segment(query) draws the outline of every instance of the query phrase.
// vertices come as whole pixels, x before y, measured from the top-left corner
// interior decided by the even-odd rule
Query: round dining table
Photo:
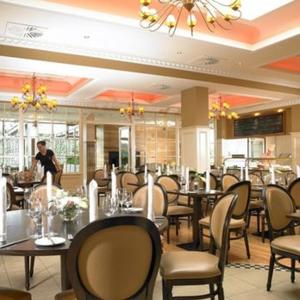
[[[0,242],[0,255],[19,256],[23,256],[25,259],[25,286],[28,290],[30,285],[29,262],[29,257],[36,256],[60,256],[61,278],[61,289],[64,290],[71,288],[71,286],[68,275],[66,262],[68,250],[73,239],[77,232],[90,223],[88,210],[84,210],[75,221],[65,223],[59,215],[52,218],[50,226],[53,232],[54,232],[59,236],[65,238],[65,243],[61,245],[49,246],[45,247],[37,246],[34,239],[29,237],[33,233],[34,225],[26,210],[8,211],[7,213],[7,238],[6,242]],[[166,230],[168,223],[167,218],[162,216],[160,217],[156,217],[154,221],[160,233]],[[142,213],[126,213],[122,212],[114,215],[115,216],[130,216],[142,216]],[[97,219],[102,219],[107,218],[100,209],[98,213]],[[44,222],[48,222],[49,218],[44,216]]]

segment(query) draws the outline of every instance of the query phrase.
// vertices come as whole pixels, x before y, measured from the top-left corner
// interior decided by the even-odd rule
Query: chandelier
[[[55,111],[57,107],[57,101],[53,99],[49,99],[47,96],[47,87],[41,84],[36,88],[37,83],[37,79],[34,72],[31,83],[25,83],[22,88],[22,94],[21,99],[17,96],[12,97],[10,101],[13,108],[17,110],[21,109],[24,113],[27,109],[31,107],[38,111],[41,107],[49,112]]]
[[[222,99],[220,96],[217,101],[212,104],[210,109],[209,112],[209,119],[214,119],[219,120],[223,118],[230,119],[238,119],[239,117],[237,113],[233,111],[230,110],[230,105],[226,102],[222,101]]]
[[[134,96],[132,92],[132,98],[130,103],[128,103],[127,107],[124,107],[120,108],[120,114],[127,117],[131,120],[133,116],[138,116],[140,117],[144,115],[144,107],[140,106],[136,107],[134,100]]]
[[[173,36],[175,33],[179,23],[180,19],[183,14],[187,17],[187,25],[190,29],[192,35],[193,35],[193,31],[198,22],[198,18],[201,19],[208,29],[209,31],[213,32],[216,26],[218,26],[225,30],[229,29],[227,25],[231,25],[233,21],[240,19],[241,15],[241,0],[156,0],[163,5],[159,10],[150,7],[152,0],[140,0],[141,6],[140,14],[141,18],[140,23],[141,27],[153,31],[159,30],[164,24],[168,29],[169,36]]]

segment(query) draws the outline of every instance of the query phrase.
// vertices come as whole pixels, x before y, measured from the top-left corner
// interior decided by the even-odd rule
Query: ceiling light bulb
[[[147,6],[151,4],[151,0],[140,0],[140,4],[144,6]]]
[[[256,117],[261,115],[261,113],[257,112],[253,114],[255,115],[253,116],[257,116]]]
[[[277,112],[280,113],[284,111],[283,109],[278,109]]]
[[[150,22],[154,22],[158,19],[157,10],[153,8],[152,7],[149,11],[149,16],[148,18]]]
[[[190,28],[192,28],[196,26],[197,22],[197,20],[194,14],[189,14],[188,16],[187,23]]]
[[[148,6],[143,6],[141,9],[140,14],[143,19],[147,19],[150,15],[150,8],[149,10]]]
[[[175,27],[176,23],[176,17],[175,19],[174,15],[169,15],[166,20],[166,24],[165,22],[166,26],[169,26],[167,27],[171,28]]]
[[[235,11],[240,9],[241,7],[241,0],[234,0],[236,1],[232,1],[234,2],[230,5],[233,11],[234,10]]]

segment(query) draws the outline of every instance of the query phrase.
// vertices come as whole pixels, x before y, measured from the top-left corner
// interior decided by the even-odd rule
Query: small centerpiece
[[[61,209],[59,213],[63,220],[68,222],[73,221],[76,219],[79,213],[80,209],[79,205],[74,202],[75,201],[69,200],[61,207]]]

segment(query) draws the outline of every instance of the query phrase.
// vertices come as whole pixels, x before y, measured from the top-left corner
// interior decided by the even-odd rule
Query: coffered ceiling
[[[86,1],[64,0],[41,1],[37,0],[9,0],[0,2],[0,100],[6,100],[20,90],[22,84],[28,81],[33,71],[48,86],[50,95],[56,96],[60,103],[100,107],[120,107],[120,103],[130,101],[133,92],[135,100],[152,109],[176,111],[180,108],[180,93],[184,89],[199,85],[209,87],[212,102],[219,94],[236,108],[257,110],[257,105],[282,105],[300,102],[300,69],[299,65],[300,25],[300,1],[276,0],[244,0],[243,18],[236,22],[229,31],[218,30],[210,34],[202,25],[191,38],[183,23],[176,34],[172,39],[164,31],[152,33],[139,28],[139,0]]]

